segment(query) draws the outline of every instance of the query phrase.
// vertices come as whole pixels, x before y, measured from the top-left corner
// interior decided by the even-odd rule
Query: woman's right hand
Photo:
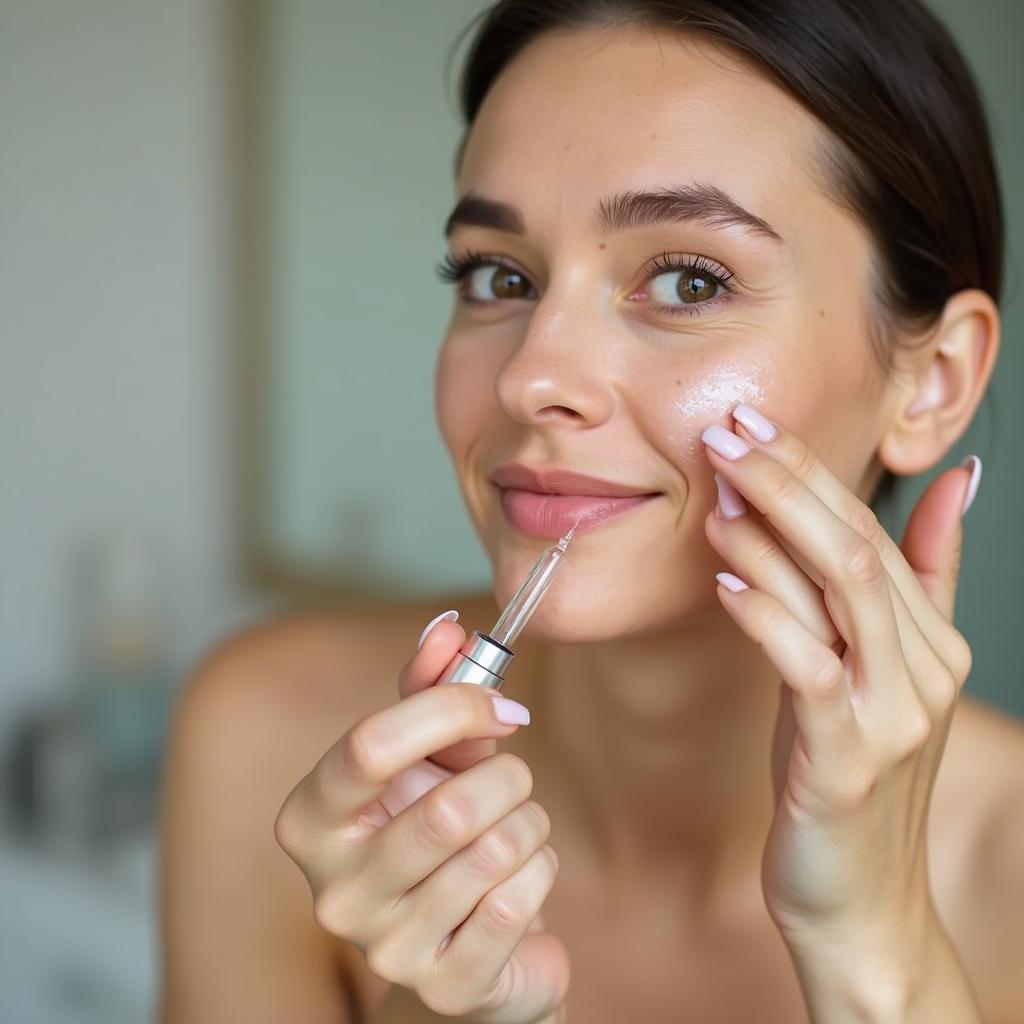
[[[493,753],[493,739],[510,735],[518,727],[497,721],[494,692],[474,684],[423,684],[425,669],[436,680],[466,637],[461,627],[445,623],[403,669],[403,678],[426,686],[352,725],[289,794],[276,820],[276,840],[303,871],[313,893],[315,917],[324,929],[358,946],[374,974],[414,991],[424,1005],[439,1014],[487,1024],[546,1024],[561,1019],[569,980],[569,960],[563,942],[543,929],[539,911],[557,872],[557,856],[545,842],[551,830],[548,815],[530,796],[534,780],[526,762],[509,752]],[[479,760],[457,773],[425,759],[454,745],[480,753]]]

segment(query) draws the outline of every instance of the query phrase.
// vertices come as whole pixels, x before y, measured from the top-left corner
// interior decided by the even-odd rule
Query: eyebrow
[[[716,227],[736,226],[779,243],[784,241],[767,221],[749,212],[724,191],[710,184],[693,183],[652,191],[628,191],[601,200],[598,205],[596,227],[605,234],[668,222],[701,222]],[[445,223],[444,233],[447,238],[458,224],[490,228],[514,234],[526,234],[522,214],[514,205],[469,193],[459,201]]]

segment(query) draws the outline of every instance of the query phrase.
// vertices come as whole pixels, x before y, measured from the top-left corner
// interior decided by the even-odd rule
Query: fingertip
[[[433,684],[466,640],[466,631],[457,621],[440,619],[426,633],[420,646],[403,668],[399,677],[399,692],[404,698]]]
[[[981,480],[982,466],[981,460],[976,454],[970,454],[959,464],[970,472],[962,504],[961,519],[964,516],[973,503]]]
[[[429,621],[422,631],[418,641],[417,648],[421,650],[426,640],[436,626],[443,621],[457,622],[460,613],[455,609],[451,609],[443,612]]]

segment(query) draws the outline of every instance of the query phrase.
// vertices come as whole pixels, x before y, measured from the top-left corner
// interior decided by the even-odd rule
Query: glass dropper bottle
[[[511,648],[522,632],[561,565],[569,544],[578,525],[578,520],[565,536],[544,551],[503,611],[489,633],[474,632],[470,635],[439,678],[437,683],[469,682],[499,691],[504,681],[504,672],[514,655]]]

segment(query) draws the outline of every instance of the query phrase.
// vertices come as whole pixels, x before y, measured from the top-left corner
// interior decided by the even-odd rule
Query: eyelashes
[[[484,254],[469,249],[464,256],[456,257],[448,252],[437,266],[436,271],[440,279],[445,282],[454,284],[459,282],[470,273],[477,268],[488,265],[501,266],[512,268],[498,257],[489,257]]]
[[[712,281],[716,293],[710,298],[692,302],[655,303],[656,310],[671,315],[700,315],[703,309],[718,306],[725,294],[735,290],[730,282],[734,275],[729,270],[701,255],[692,255],[670,252],[664,252],[648,261],[643,270],[642,289],[662,275],[674,273]],[[469,250],[458,256],[447,253],[435,269],[439,278],[446,283],[460,285],[461,298],[468,303],[483,304],[502,301],[502,297],[482,299],[469,296],[463,283],[477,270],[487,267],[502,269],[527,281],[526,275],[499,255]],[[530,298],[534,296],[513,296]]]

